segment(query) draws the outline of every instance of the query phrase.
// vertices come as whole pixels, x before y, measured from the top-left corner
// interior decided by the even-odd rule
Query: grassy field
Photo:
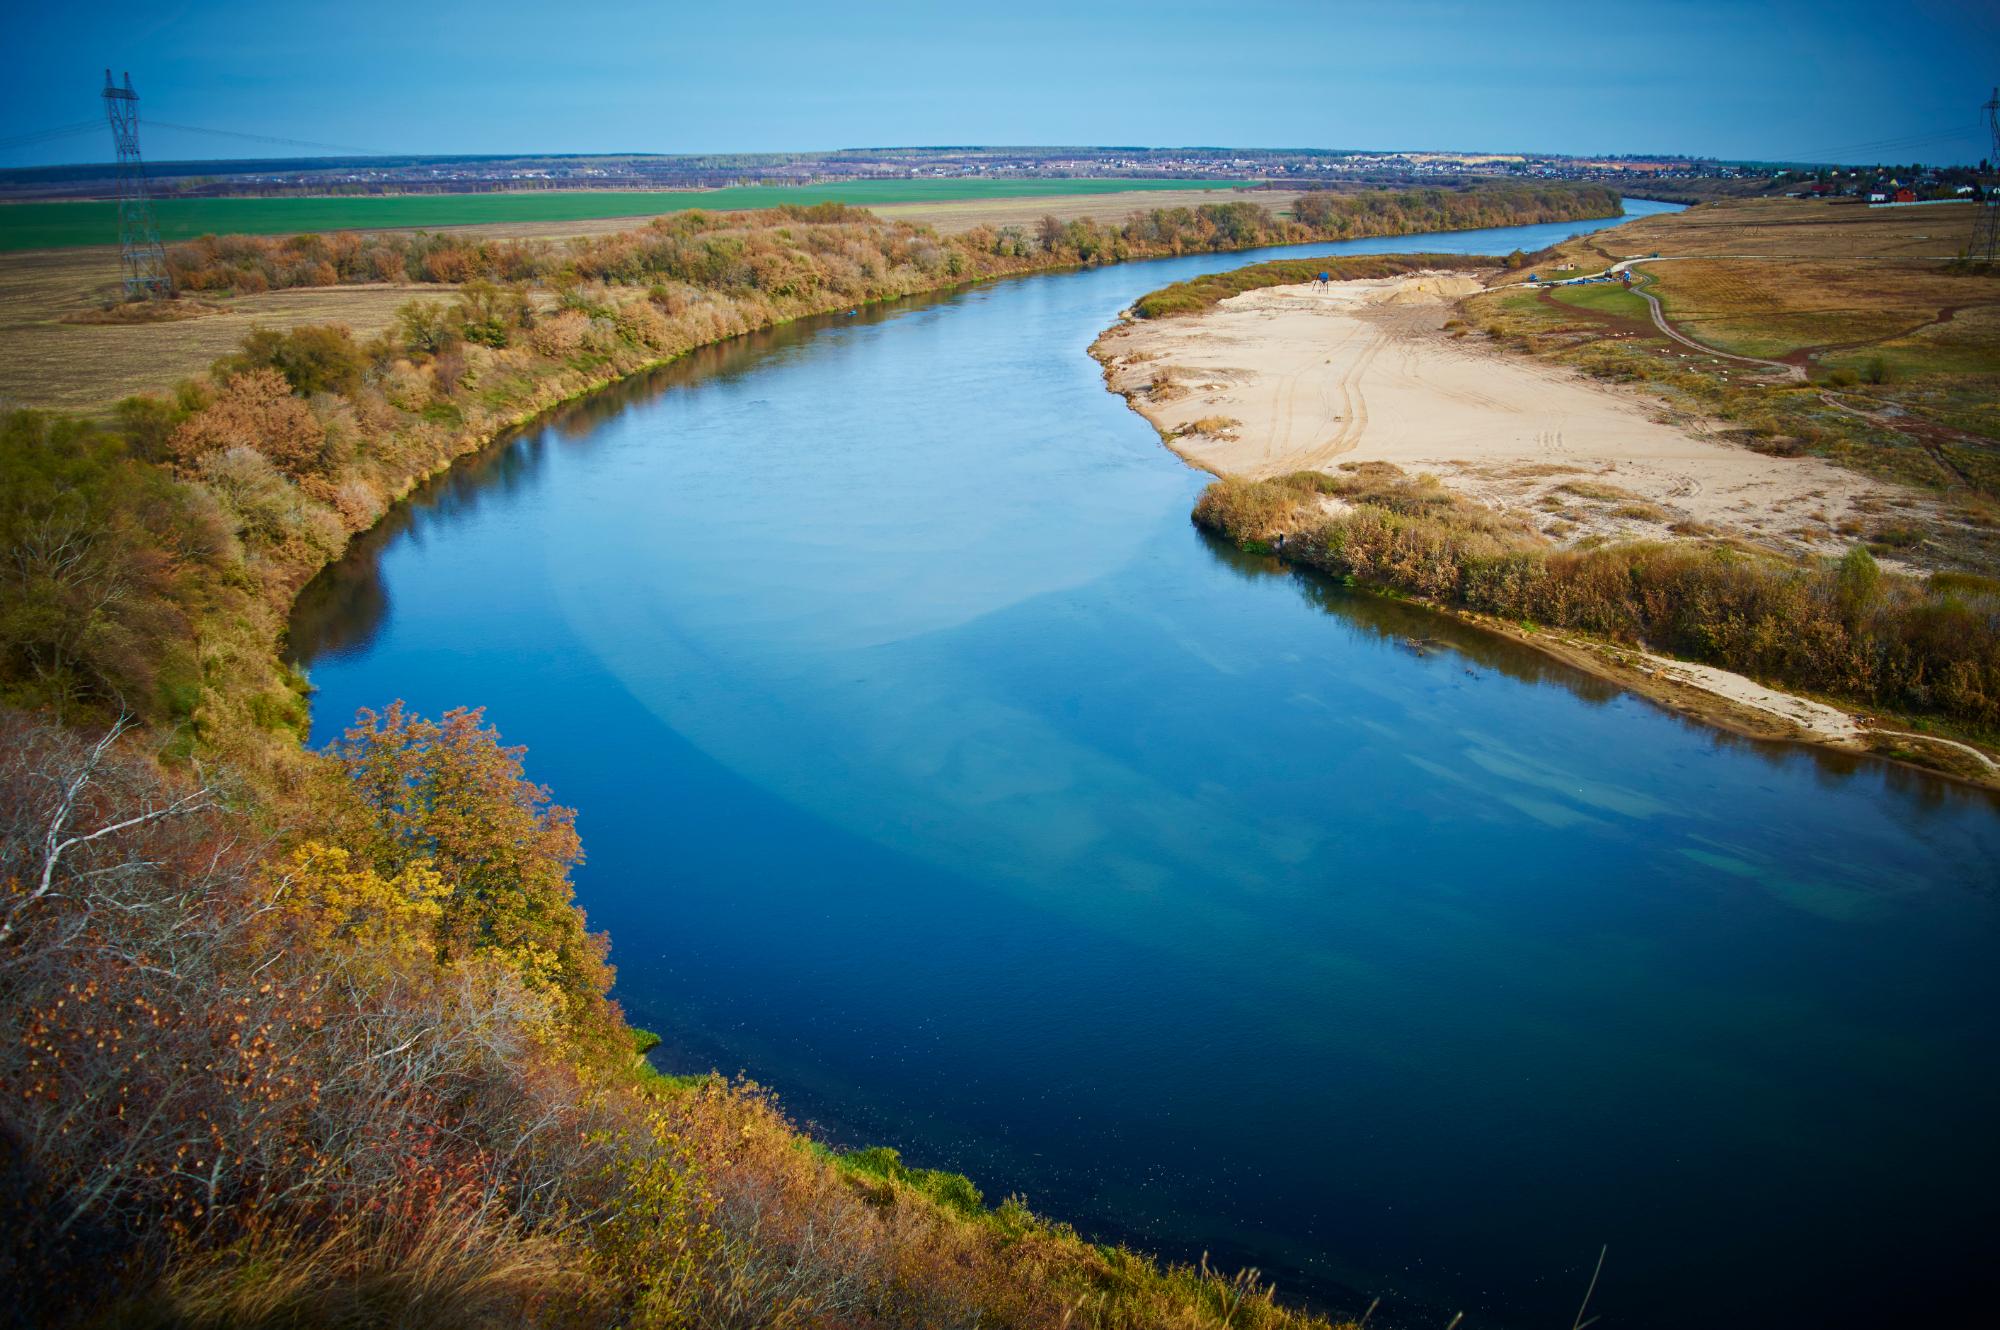
[[[309,323],[342,323],[364,337],[390,327],[395,308],[419,294],[446,295],[450,290],[431,283],[422,288],[359,286],[285,290],[188,306],[199,316],[151,324],[85,323],[117,289],[120,275],[116,252],[94,249],[11,256],[0,264],[0,408],[27,406],[88,411],[99,410],[130,394],[157,389],[196,372],[235,349],[252,326],[286,328]]]
[[[343,323],[364,337],[390,326],[395,307],[417,294],[438,294],[445,288],[359,287],[306,288],[202,301],[200,317],[147,325],[78,322],[117,297],[120,273],[115,251],[105,245],[0,254],[0,405],[98,411],[129,394],[156,389],[198,371],[235,348],[250,326],[285,328],[311,323]],[[1093,192],[997,197],[909,199],[935,185],[978,185],[991,182],[883,182],[906,199],[875,209],[885,217],[930,225],[951,234],[980,225],[1030,227],[1047,213],[1067,221],[1079,218],[1120,219],[1134,210],[1250,200],[1281,214],[1297,192],[1158,188],[1176,182],[1042,181],[1039,185],[1090,185]],[[470,229],[499,239],[609,233],[634,226],[630,216],[477,222]],[[507,201],[479,195],[463,200],[440,199],[216,201],[253,207],[294,202],[370,205]],[[1106,193],[1100,187],[1127,183],[1149,187]],[[660,196],[597,195],[614,200]],[[0,206],[0,223],[14,206]]]
[[[415,294],[438,294],[442,288],[360,287],[307,288],[203,301],[201,317],[143,326],[77,322],[116,296],[120,275],[115,251],[102,244],[0,255],[0,405],[97,411],[132,393],[157,389],[204,368],[235,348],[252,325],[287,328],[310,323],[342,323],[364,337],[390,326],[395,308]],[[956,233],[979,225],[1031,227],[1041,217],[1118,219],[1135,210],[1248,200],[1282,213],[1297,192],[1195,188],[1196,182],[1082,180],[1022,182],[935,181],[881,182],[871,192],[898,200],[875,208],[883,215]],[[622,203],[644,198],[647,212],[658,210],[661,195],[575,194],[336,200],[214,200],[234,208],[280,208],[294,204],[380,208],[410,204],[487,205],[593,199]],[[635,225],[630,214],[608,216],[536,217],[468,223],[470,230],[497,238],[526,238],[608,233]],[[730,201],[731,207],[793,200],[805,191],[747,190],[670,197]],[[1001,195],[1015,184],[1062,188],[1063,193]],[[28,205],[0,205],[0,234],[11,212]],[[967,198],[967,186],[984,192]]]
[[[870,180],[837,185],[790,187],[748,186],[721,190],[640,192],[550,191],[468,195],[419,195],[376,197],[157,199],[155,210],[162,238],[170,243],[206,234],[283,234],[314,231],[403,229],[503,223],[562,223],[607,218],[637,218],[693,208],[727,210],[831,202],[870,206],[991,201],[1014,198],[1228,189],[1241,183],[1216,180],[1052,179],[1006,180]],[[115,204],[101,200],[0,204],[0,253],[115,243]]]
[[[1777,257],[1837,260],[1942,259],[1955,258],[1969,237],[1976,210],[1971,207],[1873,209],[1851,201],[1760,199],[1715,203],[1685,212],[1641,218],[1613,232],[1597,233],[1588,251],[1623,258],[1654,252],[1722,257]]]
[[[1644,301],[1624,287],[1622,283],[1605,284],[1557,288],[1550,291],[1550,298],[1568,306],[1638,320],[1650,318]]]
[[[1870,263],[1823,259],[1776,260],[1719,259],[1645,266],[1657,284],[1652,288],[1675,326],[1707,344],[1739,354],[1771,358],[1822,354],[1843,347],[1858,347],[1909,334],[1971,306],[2000,300],[2000,287],[1990,280],[1943,271],[1941,265],[1913,259]]]
[[[1661,260],[1636,265],[1676,329],[1719,351],[1787,362],[1805,371],[1805,381],[1700,352],[1659,335],[1640,299],[1612,284],[1532,292],[1518,283],[1471,300],[1467,316],[1506,343],[1610,380],[1644,385],[1674,411],[1721,422],[1752,447],[1784,457],[1811,452],[1872,473],[1957,497],[1960,522],[1922,537],[1932,555],[1982,568],[2000,567],[2000,275],[1969,271],[1952,261],[1971,229],[1971,209],[1870,209],[1857,204],[1794,200],[1714,203],[1685,213],[1649,218],[1567,243],[1535,265],[1544,273],[1597,271],[1615,260],[1659,253]]]

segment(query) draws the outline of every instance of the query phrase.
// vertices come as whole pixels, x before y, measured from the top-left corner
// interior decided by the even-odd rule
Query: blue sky
[[[1700,153],[1723,157],[1975,160],[1987,153],[1978,107],[2000,75],[2000,5],[1914,0],[1901,3],[1523,0],[1506,6],[1424,0],[1401,3],[1100,3],[1009,0],[986,3],[626,3],[433,0],[130,5],[18,6],[9,23],[16,57],[0,90],[0,143],[98,117],[102,67],[132,70],[146,119],[391,152],[752,151],[922,144],[1139,144]],[[190,134],[154,125],[143,136],[149,158],[297,154],[300,149]],[[0,147],[0,166],[107,158],[108,135]]]

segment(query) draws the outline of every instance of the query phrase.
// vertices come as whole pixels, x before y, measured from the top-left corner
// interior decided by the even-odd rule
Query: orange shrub
[[[222,385],[213,401],[181,423],[169,440],[170,455],[183,467],[212,452],[240,445],[257,451],[288,475],[299,476],[315,470],[326,433],[304,401],[294,396],[284,374],[273,368],[257,368],[235,376]]]

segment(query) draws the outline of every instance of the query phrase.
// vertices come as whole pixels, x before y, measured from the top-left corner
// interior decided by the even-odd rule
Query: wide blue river
[[[1140,292],[1264,255],[1199,256],[1017,280],[738,340],[596,397],[470,462],[417,497],[310,588],[293,625],[323,740],[364,704],[479,705],[579,817],[588,853],[579,898],[613,939],[619,996],[635,1021],[666,1033],[670,1068],[746,1071],[840,1144],[889,1144],[1107,1239],[1264,1269],[1286,1290],[1335,1311],[1386,1298],[1375,1325],[1555,1326],[1572,1317],[1601,1245],[1610,1248],[1593,1306],[1617,1326],[1964,1324],[1945,1309],[1994,1296],[2000,1189],[2000,811],[1990,799],[1891,765],[1727,738],[1511,645],[1220,547],[1187,521],[1201,484],[1102,383],[1085,347]],[[1292,253],[1533,250],[1591,223],[1318,246]],[[1451,649],[1413,654],[1407,637],[1447,639]]]

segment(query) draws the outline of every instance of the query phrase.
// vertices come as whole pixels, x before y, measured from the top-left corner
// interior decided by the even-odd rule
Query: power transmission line
[[[393,155],[376,149],[209,128],[156,120],[152,124],[159,128],[218,137],[297,147],[321,149],[366,156],[384,156]]]
[[[1926,131],[1902,136],[1842,144],[1809,152],[1794,153],[1773,157],[1773,161],[1817,162],[1838,163],[1866,156],[1881,158],[1891,152],[1899,152],[1943,142],[1962,141],[1982,136],[1982,128],[1968,126],[1956,129]]]
[[[93,119],[65,126],[51,128],[0,138],[0,151],[4,151],[68,137],[97,132],[102,126],[102,122]]]
[[[386,156],[395,155],[376,149],[188,125],[155,119],[152,123],[155,128],[215,137],[365,156]],[[0,138],[0,151],[7,151],[97,132],[103,125],[102,121],[90,120]]]

